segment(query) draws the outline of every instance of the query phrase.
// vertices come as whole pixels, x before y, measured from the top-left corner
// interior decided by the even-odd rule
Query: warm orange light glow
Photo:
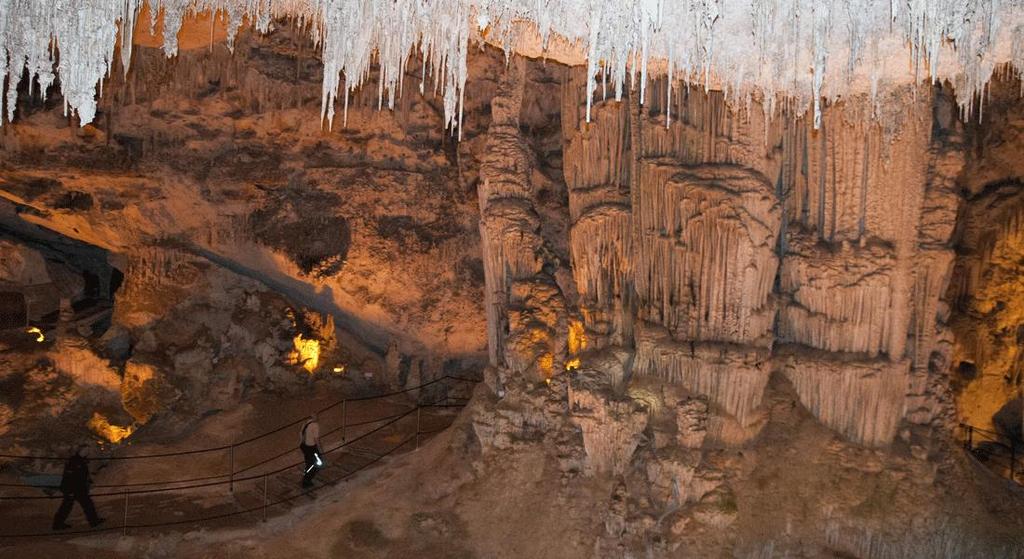
[[[111,424],[106,417],[96,411],[88,422],[87,425],[91,430],[111,443],[118,443],[130,436],[134,432],[134,427],[130,425],[124,427]]]
[[[568,340],[568,349],[569,355],[575,357],[579,355],[582,351],[586,349],[588,341],[585,334],[585,330],[582,321],[576,320],[572,320],[570,324]]]
[[[549,379],[553,375],[554,369],[554,356],[550,353],[545,353],[538,358],[538,366],[544,376]]]
[[[578,355],[587,348],[587,340],[583,323],[579,320],[572,320],[570,324],[568,338],[568,353],[570,358],[565,364],[565,370],[570,371],[578,369],[581,365],[581,360]]]
[[[314,372],[317,368],[319,363],[320,347],[320,341],[315,339],[304,339],[301,334],[297,334],[293,340],[295,349],[298,354],[297,362],[303,366],[310,373]]]
[[[45,337],[42,331],[37,327],[30,327],[25,331],[30,334],[36,334],[37,336],[36,341],[40,343],[45,342]]]

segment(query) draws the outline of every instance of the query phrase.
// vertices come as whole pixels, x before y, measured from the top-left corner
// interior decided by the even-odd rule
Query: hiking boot
[[[56,531],[65,530],[71,528],[71,525],[66,523],[62,523],[58,524],[53,524],[52,529]]]
[[[106,518],[99,518],[94,521],[95,522],[90,522],[90,527],[92,528],[96,528],[106,522]]]

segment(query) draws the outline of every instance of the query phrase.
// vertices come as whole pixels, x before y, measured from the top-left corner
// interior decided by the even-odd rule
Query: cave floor
[[[190,557],[509,557],[593,558],[616,480],[607,476],[565,476],[559,470],[554,448],[530,442],[508,451],[481,454],[472,434],[471,416],[477,399],[451,426],[415,451],[398,454],[382,466],[364,471],[339,487],[325,489],[313,500],[303,498],[262,525],[257,518],[207,528],[119,533],[95,537],[35,542],[17,549],[73,557],[93,556],[99,549],[106,556]],[[697,518],[678,523],[679,545],[665,552],[671,557],[741,557],[932,556],[980,557],[976,550],[1017,544],[1024,510],[1024,496],[954,446],[939,446],[926,458],[912,456],[909,444],[876,451],[848,443],[815,421],[783,383],[773,382],[766,402],[768,421],[758,438],[743,447],[709,449],[706,460],[729,478],[738,512],[709,523]]]
[[[186,483],[132,486],[131,491],[216,483],[220,485],[167,492],[128,495],[128,527],[180,522],[166,526],[128,529],[129,535],[141,538],[158,538],[167,533],[185,533],[197,530],[240,528],[260,525],[264,515],[264,483],[267,490],[267,516],[272,519],[299,504],[313,503],[329,483],[346,483],[360,470],[376,465],[384,454],[397,455],[414,449],[417,418],[414,400],[403,394],[379,400],[350,401],[320,414],[327,465],[319,474],[313,492],[304,495],[300,488],[301,466],[288,467],[302,459],[296,444],[298,425],[237,448],[233,456],[236,482],[232,491],[226,483],[231,466],[230,452],[224,451],[141,460],[93,462],[94,498],[100,516],[108,521],[97,533],[86,532],[84,517],[76,504],[69,521],[73,526],[68,532],[30,539],[0,539],[0,556],[18,549],[59,546],[61,541],[115,544],[124,533],[125,511],[124,489],[103,486],[126,484],[149,484],[163,481],[218,477]],[[312,409],[320,409],[338,401],[338,395],[322,388],[305,400],[283,400],[270,395],[259,395],[235,409],[203,417],[189,436],[167,443],[146,441],[144,436],[118,455],[135,455],[180,452],[198,448],[216,447],[263,433],[302,417]],[[47,533],[59,500],[5,501],[0,516],[3,533]],[[451,422],[454,408],[422,408],[419,417],[422,443]],[[20,467],[21,476],[8,469],[0,475],[0,483],[23,483],[42,468],[37,464]],[[5,495],[43,496],[43,491],[6,489]],[[346,418],[345,440],[350,444],[338,451],[329,451],[342,443],[341,420],[343,412]],[[198,524],[187,520],[220,516],[228,516]],[[59,472],[40,479],[59,480]],[[282,472],[264,477],[262,472]]]

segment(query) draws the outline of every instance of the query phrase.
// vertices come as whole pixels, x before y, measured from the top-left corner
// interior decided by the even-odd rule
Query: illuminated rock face
[[[564,299],[558,285],[544,266],[547,262],[545,241],[540,232],[541,220],[535,207],[535,193],[531,183],[532,155],[519,129],[519,115],[522,109],[525,63],[518,59],[506,72],[499,85],[500,91],[492,100],[492,121],[488,131],[485,155],[481,166],[479,187],[481,247],[484,257],[485,293],[484,303],[487,316],[490,364],[505,366],[536,379],[550,378],[556,369],[560,369],[566,353],[568,326]]]
[[[1010,183],[995,187],[970,201],[965,214],[963,236],[961,240],[962,255],[958,262],[952,291],[959,311],[952,324],[956,333],[955,362],[959,389],[958,414],[962,420],[976,427],[999,431],[1008,436],[1020,436],[1019,426],[1010,425],[1013,407],[1024,393],[1024,289],[1024,198],[1019,185]]]

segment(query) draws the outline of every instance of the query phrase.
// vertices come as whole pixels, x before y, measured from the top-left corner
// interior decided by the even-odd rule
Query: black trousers
[[[65,493],[53,521],[54,526],[64,525],[70,513],[74,502],[77,501],[81,507],[90,525],[95,525],[99,519],[93,501],[87,492],[78,492],[74,493]]]
[[[314,477],[319,470],[316,459],[317,447],[303,444],[299,446],[303,453],[305,461],[304,474],[302,481],[302,487],[308,487],[312,486],[312,482]]]

